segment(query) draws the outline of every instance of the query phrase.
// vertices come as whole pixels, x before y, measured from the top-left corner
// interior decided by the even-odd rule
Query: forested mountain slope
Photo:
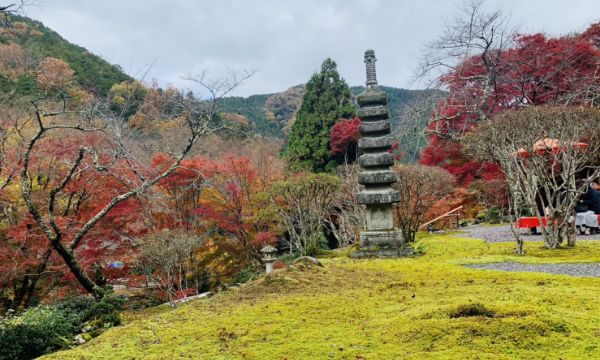
[[[121,70],[118,65],[113,65],[82,47],[69,42],[40,22],[21,16],[11,15],[8,20],[10,26],[0,27],[0,93],[6,93],[13,90],[25,95],[32,92],[35,82],[31,75],[24,75],[28,71],[19,71],[19,67],[33,67],[48,57],[63,60],[74,72],[74,79],[81,88],[99,96],[107,96],[114,84],[135,80]],[[230,97],[223,99],[222,104],[224,117],[242,124],[248,132],[270,137],[285,138],[299,108],[306,88],[302,83],[279,93],[253,95],[248,97]],[[414,159],[425,143],[422,133],[426,122],[437,98],[444,96],[444,92],[433,90],[410,90],[381,86],[389,97],[392,128],[409,160]],[[363,86],[351,87],[353,97],[362,91]]]
[[[45,26],[40,22],[24,17],[11,15],[8,20],[10,26],[0,27],[0,42],[3,46],[2,56],[6,51],[23,51],[32,62],[48,57],[60,59],[66,62],[75,72],[75,79],[82,88],[101,96],[106,96],[114,83],[134,80],[122,71],[118,65],[112,65],[98,56],[93,54],[82,47],[71,43],[64,39],[59,34]]]

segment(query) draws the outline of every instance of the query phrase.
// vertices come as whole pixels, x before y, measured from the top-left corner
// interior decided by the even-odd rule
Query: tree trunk
[[[84,288],[87,292],[93,295],[95,299],[100,299],[104,296],[104,292],[102,288],[92,281],[83,268],[82,268],[72,252],[67,249],[58,241],[53,241],[52,245],[55,250],[62,258],[71,271],[78,281]]]
[[[19,292],[17,292],[10,306],[11,309],[15,310],[21,307],[26,308],[28,307],[35,293],[36,288],[37,284],[43,273],[47,269],[48,262],[52,253],[52,249],[53,248],[49,247],[43,254],[41,263],[38,266],[35,273],[31,278],[29,276],[25,276],[22,287]]]
[[[569,247],[574,247],[576,243],[576,235],[577,229],[576,231],[575,219],[571,225],[570,223],[567,229],[567,243]]]
[[[20,307],[27,292],[27,290],[30,285],[30,279],[28,275],[24,276],[18,288],[15,288],[14,294],[14,298],[13,299],[8,307],[9,309],[16,310]]]

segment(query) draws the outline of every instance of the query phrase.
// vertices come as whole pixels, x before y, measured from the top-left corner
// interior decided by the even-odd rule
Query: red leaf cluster
[[[475,55],[461,63],[456,69],[442,78],[442,82],[450,92],[447,100],[439,103],[433,120],[428,129],[433,132],[429,139],[429,144],[422,153],[420,163],[427,165],[441,166],[457,177],[459,184],[466,185],[477,179],[493,179],[501,176],[498,167],[491,164],[480,164],[463,153],[460,143],[454,140],[476,127],[481,118],[482,111],[488,119],[499,113],[511,110],[521,106],[549,105],[588,106],[597,100],[600,84],[598,73],[600,69],[600,23],[591,25],[584,33],[554,38],[542,34],[526,35],[518,35],[515,39],[515,46],[495,54],[499,58],[491,94],[484,94],[487,89],[483,80],[489,73],[481,56]],[[473,111],[476,103],[479,111]]]

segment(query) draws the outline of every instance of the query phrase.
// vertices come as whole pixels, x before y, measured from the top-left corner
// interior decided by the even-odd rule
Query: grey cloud
[[[379,59],[378,68],[380,81],[386,85],[409,88],[421,86],[410,81],[425,43],[434,39],[442,30],[443,23],[456,9],[456,2],[443,0],[336,0],[330,1],[308,0],[237,0],[210,1],[175,0],[167,1],[145,0],[43,0],[39,6],[28,9],[28,15],[43,22],[69,40],[85,47],[109,61],[120,65],[133,76],[140,77],[146,65],[153,64],[146,79],[156,78],[161,84],[172,83],[178,86],[190,86],[180,77],[194,71],[207,68],[216,75],[231,69],[256,68],[260,71],[235,93],[241,95],[275,92],[306,81],[326,57],[332,57],[338,64],[340,72],[352,86],[364,82],[362,54],[366,48],[374,48]],[[600,3],[596,0],[534,0],[487,1],[486,6],[508,10],[517,23],[521,23],[523,32],[544,32],[559,34],[582,30],[600,15]]]

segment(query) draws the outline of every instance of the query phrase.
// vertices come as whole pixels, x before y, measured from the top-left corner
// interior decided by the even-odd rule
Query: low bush
[[[417,242],[412,244],[413,250],[413,254],[416,256],[424,255],[426,253],[427,247],[425,243],[421,241],[419,241]]]
[[[32,359],[45,353],[65,347],[69,345],[71,336],[74,332],[74,328],[62,312],[50,307],[44,306],[39,306],[28,310],[18,315],[10,315],[0,320],[0,348],[2,348],[2,352],[0,352],[0,359],[4,360],[21,359]]]
[[[73,337],[86,327],[97,334],[104,328],[120,324],[119,312],[122,308],[125,299],[119,297],[107,296],[98,301],[88,297],[76,298],[52,305],[42,305],[28,309],[20,313],[14,313],[0,319],[0,360],[31,359],[52,351],[68,347],[73,344]]]
[[[278,257],[278,261],[279,260],[283,262],[287,265],[291,265],[299,256],[300,258],[300,254],[293,252],[295,253],[286,253]]]
[[[99,320],[107,327],[120,325],[120,319],[119,312],[123,307],[125,299],[123,297],[107,296],[98,301],[90,297],[80,297],[67,300],[59,303],[53,306],[59,311],[70,317],[74,326],[79,327],[84,323],[93,320]]]
[[[487,213],[483,209],[476,214],[476,215],[474,219],[474,222],[477,224],[484,222],[486,218]]]
[[[243,284],[253,280],[259,277],[261,273],[257,270],[253,268],[246,268],[244,269],[243,269],[232,277],[231,282],[233,284]]]
[[[496,207],[491,207],[487,209],[486,214],[486,219],[488,223],[493,224],[498,224],[502,222],[502,213],[500,208]]]

